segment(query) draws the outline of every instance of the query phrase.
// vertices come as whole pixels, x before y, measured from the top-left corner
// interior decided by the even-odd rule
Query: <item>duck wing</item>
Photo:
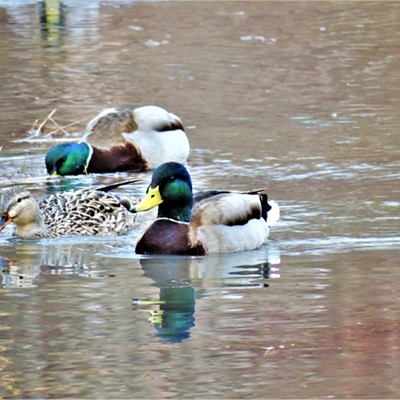
[[[125,140],[122,135],[123,133],[136,131],[138,127],[134,115],[133,110],[124,108],[108,108],[101,112],[88,123],[82,141],[86,141],[96,147],[106,149],[112,146],[125,143]]]
[[[89,235],[104,235],[115,234],[120,235],[132,229],[136,224],[137,217],[128,211],[125,204],[122,203],[118,197],[112,194],[101,191],[89,190],[82,189],[77,191],[65,192],[52,195],[44,199],[39,203],[40,207],[44,212],[46,226],[54,236],[58,236],[70,234]]]
[[[196,226],[209,225],[225,225],[230,226],[239,225],[243,225],[252,219],[267,219],[267,214],[271,207],[268,203],[268,197],[264,189],[259,189],[246,192],[224,191],[213,190],[200,192],[194,196],[194,205],[192,215],[192,221]]]
[[[180,118],[174,114],[160,107],[156,106],[148,105],[149,106],[144,106],[134,109],[133,112],[134,119],[137,125],[137,131],[145,131],[149,132],[152,131],[165,132],[163,131],[185,130],[182,122]],[[133,130],[128,130],[124,132],[133,132]]]
[[[203,246],[206,253],[224,253],[257,249],[267,241],[269,234],[269,224],[266,220],[271,207],[268,202],[268,197],[264,189],[247,192],[209,191],[205,193],[204,192],[195,197],[195,203],[193,209],[191,223],[191,240],[194,242],[199,241]]]

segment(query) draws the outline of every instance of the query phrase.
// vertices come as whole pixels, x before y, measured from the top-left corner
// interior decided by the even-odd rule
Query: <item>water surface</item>
[[[26,241],[11,237],[11,227],[0,233],[2,280],[0,291],[0,395],[5,398],[394,398],[399,394],[400,345],[398,312],[400,271],[399,206],[399,120],[400,2],[190,2],[74,1],[0,1],[0,150],[1,188],[22,183],[39,197],[56,191],[105,184],[131,176],[127,173],[49,179],[42,160],[49,146],[64,140],[73,140],[95,114],[106,107],[157,104],[182,117],[193,149],[188,164],[196,190],[214,187],[243,190],[265,186],[281,207],[282,219],[272,230],[267,246],[252,252],[204,257],[135,257],[133,245],[150,218],[142,220],[137,230],[119,238],[66,238]],[[50,125],[39,138],[28,134],[55,109],[55,122],[70,129],[52,134]],[[119,189],[126,195],[141,196],[152,174],[141,173],[142,182]]]

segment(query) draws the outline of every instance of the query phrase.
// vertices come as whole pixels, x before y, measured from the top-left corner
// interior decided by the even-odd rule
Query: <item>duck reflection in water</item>
[[[65,29],[65,8],[60,0],[44,0],[40,2],[40,9],[39,13],[41,32],[46,47],[60,47],[63,43],[63,33]]]
[[[0,263],[1,285],[2,288],[11,289],[36,287],[35,280],[40,273],[40,269],[35,266],[24,267],[16,264],[14,260],[4,257],[0,256]]]
[[[106,241],[101,238],[95,242],[89,243],[82,242],[82,237],[78,236],[76,238],[72,238],[68,241],[55,239],[43,239],[39,241],[21,241],[21,239],[10,239],[15,245],[7,249],[7,253],[3,253],[0,257],[0,267],[1,281],[0,288],[14,289],[17,288],[33,288],[39,286],[38,279],[40,276],[51,275],[74,275],[89,279],[99,278],[105,276],[102,262],[94,258],[93,255],[103,250]],[[45,281],[41,283],[46,285]]]
[[[149,320],[153,325],[157,332],[157,336],[169,342],[180,342],[190,337],[190,329],[195,326],[195,290],[191,287],[160,287],[160,306],[159,310],[151,310]]]
[[[209,288],[237,289],[242,288],[262,288],[270,286],[264,281],[270,277],[271,265],[267,259],[262,260],[258,257],[249,258],[249,251],[241,254],[198,257],[185,257],[173,256],[144,258],[140,260],[145,276],[152,279],[155,286],[160,289],[159,299],[155,300],[132,299],[134,309],[143,308],[147,309],[150,314],[149,320],[153,325],[156,331],[156,336],[167,342],[178,343],[190,338],[192,329],[195,325],[195,310],[196,300],[202,297]],[[261,255],[266,253],[261,251],[256,254]]]

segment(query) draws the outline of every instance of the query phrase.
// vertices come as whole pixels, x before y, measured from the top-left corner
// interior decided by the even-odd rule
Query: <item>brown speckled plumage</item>
[[[52,238],[67,235],[88,235],[92,236],[121,235],[136,227],[136,216],[128,211],[132,204],[127,204],[126,197],[122,200],[116,195],[99,190],[80,189],[80,190],[64,192],[51,195],[37,202],[29,191],[20,191],[10,198],[3,219],[7,219],[8,223],[12,221],[16,224],[14,235],[26,238],[42,238],[47,237]]]
[[[44,211],[45,223],[48,229],[52,233],[52,237],[75,234],[82,235],[120,235],[132,229],[136,226],[136,219],[133,214],[129,212],[125,206],[121,204],[120,199],[115,195],[100,191],[80,190],[69,192],[60,193],[48,197],[39,202],[39,206]]]

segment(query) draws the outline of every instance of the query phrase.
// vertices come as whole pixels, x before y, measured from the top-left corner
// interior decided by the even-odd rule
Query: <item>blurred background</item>
[[[159,105],[181,117],[192,147],[188,165],[196,191],[207,188],[246,189],[266,187],[270,196],[281,205],[281,221],[271,229],[269,244],[254,252],[204,257],[135,257],[134,243],[149,221],[145,216],[136,231],[119,238],[66,238],[29,241],[13,238],[11,226],[0,233],[0,259],[2,267],[0,345],[0,395],[7,398],[48,398],[61,397],[98,398],[395,398],[399,392],[400,345],[398,316],[399,246],[399,178],[400,24],[400,2],[120,1],[4,1],[0,1],[0,188],[23,184],[39,197],[58,191],[103,184],[133,176],[129,173],[47,178],[43,157],[54,143],[78,139],[87,122],[104,108]],[[140,173],[141,183],[121,188],[120,192],[135,196],[143,195],[152,173]],[[64,130],[47,125],[39,136],[36,129],[54,111],[53,118]]]

